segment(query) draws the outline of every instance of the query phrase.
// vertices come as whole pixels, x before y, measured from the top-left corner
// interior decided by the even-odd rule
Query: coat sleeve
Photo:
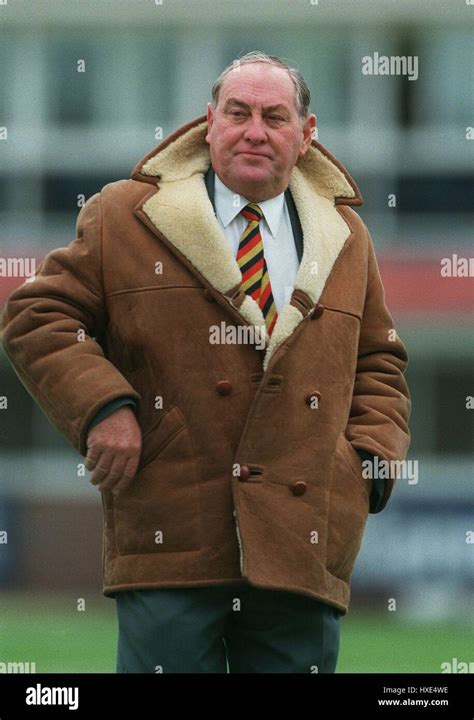
[[[411,411],[411,397],[404,374],[408,363],[406,348],[396,332],[391,315],[385,303],[385,294],[370,233],[364,225],[368,244],[368,264],[367,287],[360,332],[357,365],[350,414],[346,431],[346,436],[356,450],[363,450],[375,456],[378,461],[400,461],[405,459],[411,439],[408,423]],[[391,473],[386,479],[382,498],[374,512],[380,512],[386,506],[393,489],[396,473]]]
[[[107,323],[106,304],[104,294],[101,254],[101,193],[96,193],[85,203],[77,218],[75,239],[66,247],[50,251],[39,266],[34,280],[25,282],[10,295],[5,306],[2,319],[2,339],[5,352],[21,382],[51,421],[84,457],[87,453],[87,431],[89,424],[103,405],[119,397],[128,396],[140,403],[141,397],[118,370],[106,357],[96,337],[101,337]]]
[[[104,419],[115,412],[119,408],[130,404],[133,408],[137,407],[135,401],[131,398],[124,396],[108,403],[102,407],[92,420],[89,425],[87,429],[87,435],[93,427],[99,423]]]

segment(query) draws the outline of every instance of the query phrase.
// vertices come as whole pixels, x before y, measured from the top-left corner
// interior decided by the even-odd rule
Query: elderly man
[[[103,594],[116,599],[119,627],[117,672],[335,672],[339,646],[339,620],[349,609],[350,579],[369,513],[385,508],[395,479],[372,479],[367,471],[375,455],[378,462],[404,459],[409,443],[410,398],[404,375],[408,357],[386,306],[372,241],[364,223],[350,207],[363,202],[356,184],[339,162],[313,137],[317,117],[309,112],[310,93],[301,74],[273,56],[254,51],[227,67],[215,83],[207,112],[170,135],[135,166],[131,179],[110,183],[86,202],[77,219],[77,238],[68,246],[48,253],[33,282],[24,284],[10,296],[3,319],[5,350],[23,383],[52,421],[84,457],[102,497],[104,517]]]

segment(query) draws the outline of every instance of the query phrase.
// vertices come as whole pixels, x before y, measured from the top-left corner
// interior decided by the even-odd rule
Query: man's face
[[[218,176],[227,187],[256,203],[278,195],[287,188],[292,169],[300,156],[306,152],[311,142],[313,129],[316,124],[316,115],[308,115],[303,123],[297,111],[295,101],[295,86],[286,70],[266,63],[239,64],[226,76],[220,91],[218,105],[214,112],[208,102],[208,130],[206,140],[210,146],[211,162]]]

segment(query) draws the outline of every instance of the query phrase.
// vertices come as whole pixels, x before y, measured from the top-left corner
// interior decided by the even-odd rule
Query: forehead
[[[241,99],[250,105],[262,103],[283,104],[289,106],[294,106],[296,90],[291,78],[285,69],[264,63],[241,64],[240,67],[237,63],[235,69],[232,69],[224,79],[221,87],[219,104],[231,97]]]

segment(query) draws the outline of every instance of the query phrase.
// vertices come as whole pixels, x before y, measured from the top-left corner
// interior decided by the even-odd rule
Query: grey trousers
[[[121,591],[115,596],[119,628],[116,672],[122,673],[335,673],[339,647],[340,612],[336,608],[304,595],[276,590],[267,590],[243,583],[238,585],[128,591]]]

